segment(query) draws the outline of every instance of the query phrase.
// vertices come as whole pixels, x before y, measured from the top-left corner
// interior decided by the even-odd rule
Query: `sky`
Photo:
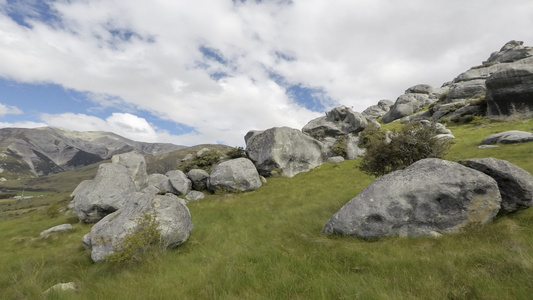
[[[360,112],[382,99],[396,100],[410,86],[423,83],[438,87],[486,59],[510,40],[521,40],[528,46],[533,45],[533,1],[513,0],[402,0],[137,0],[0,0],[0,128],[15,127],[29,128],[50,126],[79,131],[110,131],[134,140],[148,142],[164,142],[190,146],[207,143],[218,143],[234,146],[244,146],[244,135],[249,131],[284,126],[300,129],[309,121],[342,104]]]

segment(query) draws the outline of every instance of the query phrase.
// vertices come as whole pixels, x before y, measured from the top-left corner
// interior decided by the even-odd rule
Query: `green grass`
[[[187,243],[170,251],[158,252],[139,263],[120,264],[112,263],[91,263],[89,252],[82,247],[81,237],[90,230],[90,225],[76,223],[74,218],[64,216],[51,218],[42,213],[35,213],[20,219],[0,222],[0,299],[40,299],[43,291],[57,283],[73,281],[80,287],[76,292],[50,294],[51,299],[531,299],[533,289],[533,209],[502,217],[487,226],[469,228],[463,232],[436,238],[387,238],[372,243],[347,237],[329,236],[320,233],[321,228],[335,212],[374,180],[355,168],[359,161],[346,161],[340,164],[327,164],[292,178],[269,178],[268,183],[256,191],[237,194],[210,195],[203,200],[188,204],[195,227]],[[457,139],[448,156],[451,160],[490,156],[506,159],[533,173],[531,151],[533,144],[507,145],[489,149],[475,149],[483,137],[495,132],[514,129],[531,131],[533,122],[493,123],[482,126],[449,126]],[[74,223],[74,231],[40,239],[39,234],[42,230],[67,222]]]

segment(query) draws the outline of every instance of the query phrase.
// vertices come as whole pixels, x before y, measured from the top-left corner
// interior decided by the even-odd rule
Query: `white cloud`
[[[20,109],[14,106],[5,105],[1,103],[0,104],[0,116],[2,116],[10,114],[14,114],[15,115],[24,113],[20,110]]]
[[[22,121],[20,122],[11,122],[13,123],[7,122],[0,122],[0,128],[33,128],[44,127],[48,125],[46,123],[29,121]]]
[[[384,98],[393,100],[411,85],[427,83],[437,86],[452,79],[461,72],[479,63],[510,39],[526,40],[531,37],[533,3],[521,1],[472,0],[400,1],[378,0],[303,0],[250,2],[235,4],[230,0],[171,1],[113,0],[94,0],[90,1],[62,1],[50,2],[59,14],[60,22],[49,25],[34,19],[27,19],[32,28],[20,26],[6,16],[0,19],[0,76],[24,82],[53,82],[68,88],[91,93],[94,103],[134,114],[136,109],[147,111],[160,118],[193,127],[196,132],[178,137],[124,113],[104,120],[84,115],[76,115],[78,122],[67,122],[67,114],[51,116],[43,119],[47,124],[56,118],[71,129],[96,128],[103,126],[124,132],[158,140],[163,136],[180,144],[224,142],[233,145],[241,145],[244,134],[251,129],[264,129],[275,126],[302,127],[308,121],[324,113],[309,110],[286,95],[285,89],[270,78],[268,72],[275,72],[291,84],[323,89],[327,96],[323,104],[328,108],[342,103],[360,111]],[[200,47],[211,49],[224,58],[223,64],[202,54]],[[230,75],[217,80],[211,77],[214,73]],[[7,3],[0,0],[0,11],[5,11]]]

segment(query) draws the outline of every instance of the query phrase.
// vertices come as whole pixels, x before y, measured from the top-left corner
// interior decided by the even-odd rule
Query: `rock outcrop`
[[[258,173],[253,163],[248,158],[238,158],[223,162],[214,166],[208,180],[207,187],[211,192],[216,192],[218,188],[223,191],[228,191],[232,192],[237,191],[249,191],[257,189],[262,186],[262,183]]]
[[[394,104],[394,102],[387,100],[383,99],[385,100],[380,100],[377,105],[373,105],[364,110],[362,113],[365,117],[371,119],[375,119],[381,117],[387,113]]]
[[[134,182],[130,176],[127,168],[122,165],[110,163],[106,163],[100,165],[96,175],[93,180],[81,182],[78,188],[73,193],[72,207],[73,211],[78,217],[81,222],[89,223],[93,223],[98,221],[107,215],[119,209],[129,198],[132,193],[136,191],[136,187]]]
[[[385,236],[412,236],[429,235],[454,232],[469,224],[479,223],[484,224],[490,222],[496,215],[500,209],[501,197],[496,181],[489,176],[456,163],[437,159],[423,159],[402,170],[391,173],[377,179],[340,209],[336,214],[332,216],[323,228],[323,232],[329,234],[339,234],[368,239],[373,239]]]
[[[367,120],[362,114],[353,111],[349,108],[344,106],[339,106],[326,113],[326,116],[320,117],[310,121],[310,122],[303,127],[302,131],[311,136],[316,138],[322,136],[326,136],[335,137],[352,133],[356,133],[363,130],[367,125]]]
[[[122,250],[124,239],[127,235],[137,232],[141,220],[145,215],[153,216],[158,225],[161,244],[166,248],[171,248],[179,245],[185,242],[188,238],[193,228],[190,212],[182,200],[176,196],[171,194],[163,195],[154,195],[136,192],[132,195],[130,200],[119,210],[107,216],[93,226],[90,232],[84,236],[82,240],[84,245],[87,249],[91,249],[91,258],[94,262],[98,262],[107,260],[109,255]]]
[[[507,144],[520,143],[529,142],[533,141],[533,133],[521,131],[513,130],[515,131],[509,131],[493,134],[486,137],[481,141],[482,146],[483,145]]]
[[[426,105],[433,103],[437,100],[432,92],[433,88],[429,85],[421,84],[422,85],[417,85],[407,89],[404,95],[401,95],[390,109],[382,118],[383,122],[388,123],[412,114],[416,112],[421,108]]]
[[[285,127],[276,127],[260,132],[255,132],[251,135],[247,134],[246,152],[248,156],[254,163],[259,173],[264,176],[270,176],[271,171],[277,169],[281,171],[283,177],[292,177],[301,172],[306,172],[313,168],[322,164],[326,161],[326,155],[322,143],[296,129]]]
[[[168,172],[167,171],[166,175],[169,179],[171,184],[174,189],[174,193],[178,195],[185,195],[189,193],[191,191],[192,187],[192,183],[185,173],[179,170],[173,170]]]
[[[130,176],[133,180],[135,184],[137,192],[148,186],[148,175],[146,169],[146,164],[145,159],[143,155],[132,151],[132,152],[114,155],[111,160],[112,163],[121,165],[125,166],[128,171]]]
[[[477,159],[468,159],[460,163],[475,170],[485,173],[495,179],[498,185],[501,195],[502,201],[501,208],[503,212],[514,212],[531,207],[533,204],[533,176],[521,168],[507,161],[494,158],[481,158]]]
[[[486,81],[487,95],[486,93],[487,107],[487,115],[509,115],[521,111],[533,111],[533,59],[530,64],[520,64],[514,65],[494,73]]]
[[[207,173],[207,171],[200,169],[193,169],[188,172],[187,173],[188,178],[191,180],[192,184],[192,188],[197,191],[201,191],[206,189],[207,187],[207,182],[209,177],[209,173]]]

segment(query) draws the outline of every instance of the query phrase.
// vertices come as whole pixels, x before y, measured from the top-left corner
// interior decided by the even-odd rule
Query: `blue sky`
[[[438,87],[474,65],[478,65],[510,40],[521,40],[531,46],[531,36],[533,3],[516,0],[504,1],[472,0],[400,1],[378,0],[282,0],[248,1],[214,0],[153,2],[137,0],[45,0],[0,0],[0,127],[25,127],[54,126],[74,130],[100,130],[111,131],[135,140],[181,144],[220,143],[241,147],[246,131],[282,126],[301,128],[310,120],[339,105],[346,105],[359,112],[383,99],[394,100],[410,86],[423,82]]]

